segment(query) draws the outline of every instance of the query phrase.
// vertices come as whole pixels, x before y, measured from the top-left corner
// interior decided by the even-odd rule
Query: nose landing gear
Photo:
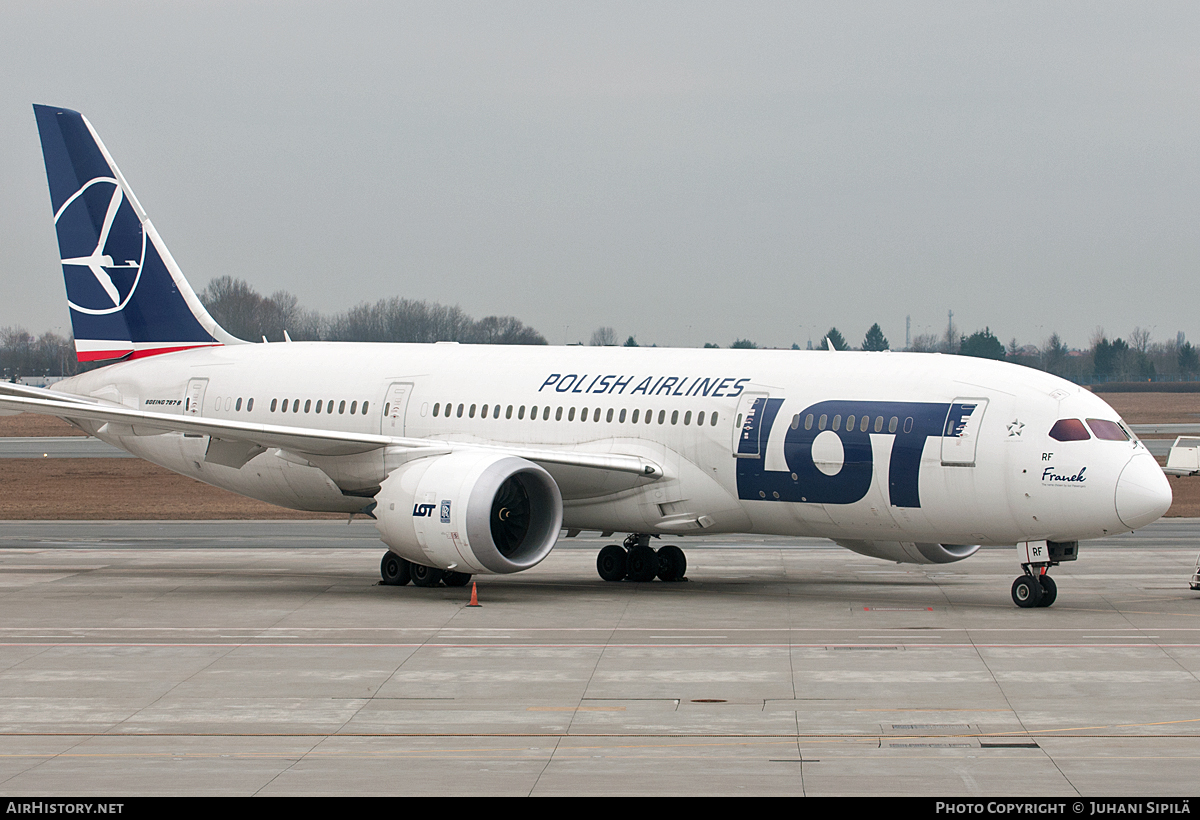
[[[598,553],[597,568],[600,577],[607,581],[619,581],[625,579],[636,581],[651,581],[656,577],[665,582],[686,581],[687,560],[683,551],[677,546],[667,545],[655,550],[649,546],[650,535],[634,533],[626,538],[623,545],[609,544]]]
[[[1048,574],[1049,568],[1062,562],[1076,560],[1078,549],[1078,542],[1035,541],[1018,543],[1017,549],[1022,568],[1025,574],[1014,580],[1011,592],[1014,603],[1021,608],[1047,607],[1053,604],[1057,597],[1057,584]]]

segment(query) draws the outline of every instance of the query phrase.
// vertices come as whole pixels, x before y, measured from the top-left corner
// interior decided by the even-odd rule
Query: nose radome
[[[1133,456],[1123,469],[1116,485],[1115,504],[1117,515],[1124,524],[1133,530],[1153,522],[1166,513],[1172,502],[1172,493],[1168,480],[1154,458],[1147,453],[1140,453]]]

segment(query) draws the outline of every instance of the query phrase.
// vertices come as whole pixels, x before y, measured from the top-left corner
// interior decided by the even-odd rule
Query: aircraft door
[[[394,383],[389,386],[385,399],[383,415],[381,421],[381,434],[399,437],[404,436],[406,408],[413,388],[412,383]]]
[[[761,458],[767,444],[761,425],[762,415],[766,408],[768,394],[763,392],[743,392],[734,419],[732,451],[736,458]]]
[[[987,398],[956,398],[950,406],[943,431],[941,459],[943,466],[975,466],[978,440],[983,418],[988,402]]]
[[[205,392],[208,384],[208,379],[193,379],[188,382],[187,390],[185,395],[184,410],[184,415],[198,416],[202,415],[202,411]]]

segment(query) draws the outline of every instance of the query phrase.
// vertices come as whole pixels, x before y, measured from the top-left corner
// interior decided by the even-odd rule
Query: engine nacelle
[[[979,549],[979,545],[956,545],[914,542],[850,540],[837,540],[838,545],[863,555],[901,563],[930,564],[941,564],[954,562],[970,557]]]
[[[384,543],[395,553],[416,564],[470,573],[513,573],[533,567],[550,553],[562,526],[563,506],[560,492],[552,477],[542,467],[522,458],[475,451],[465,451],[414,460],[391,472],[376,493],[375,523]]]

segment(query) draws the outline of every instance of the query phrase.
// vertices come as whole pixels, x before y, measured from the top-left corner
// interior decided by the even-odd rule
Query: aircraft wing
[[[637,455],[591,453],[368,434],[281,425],[259,424],[195,416],[148,412],[94,399],[9,383],[0,383],[0,411],[29,412],[72,420],[85,420],[104,423],[100,430],[120,436],[153,435],[175,432],[210,436],[210,460],[236,468],[267,448],[277,448],[300,455],[327,456],[354,455],[386,447],[406,449],[415,457],[438,455],[461,450],[483,450],[507,454],[546,464],[556,464],[628,473],[654,479],[663,477],[661,465]]]

